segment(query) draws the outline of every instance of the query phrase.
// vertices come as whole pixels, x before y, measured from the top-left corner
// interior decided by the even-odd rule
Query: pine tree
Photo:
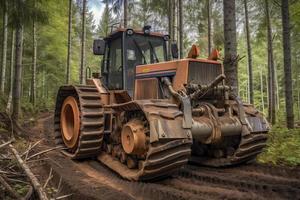
[[[128,5],[127,0],[123,0],[123,5],[124,19],[123,18],[124,22],[123,27],[126,28],[127,28],[128,18],[128,14],[127,16],[128,12],[127,14],[128,10]]]
[[[291,56],[291,50],[290,33],[290,29],[289,8],[289,1],[287,0],[283,0],[281,1],[282,21],[282,25],[283,45],[284,65],[284,75],[285,83],[284,81],[285,89],[285,96],[286,112],[287,128],[292,129],[290,128],[294,128],[294,123],[293,102],[292,77]]]
[[[13,99],[12,97],[13,107],[12,118],[16,121],[18,120],[20,112],[21,89],[22,77],[22,61],[23,41],[23,25],[22,23],[18,23],[16,26],[16,30],[15,51],[16,58],[15,56],[15,63],[13,91]],[[19,1],[18,8],[21,8],[20,3]]]
[[[37,61],[37,32],[36,16],[33,16],[32,29],[32,40],[33,44],[32,53],[32,61],[31,78],[31,88],[30,97],[30,101],[34,106],[36,103],[36,79]],[[34,1],[33,3],[34,9],[35,7],[35,0],[32,1]]]
[[[268,97],[269,97],[268,100],[269,107],[268,108],[268,113],[269,121],[273,124],[275,124],[276,120],[275,111],[276,113],[275,102],[276,96],[275,73],[274,61],[273,50],[273,46],[272,41],[273,43],[272,31],[272,27],[270,17],[269,5],[269,1],[267,0],[265,0],[265,10],[266,14],[267,30],[268,50]]]
[[[2,59],[1,68],[0,85],[0,92],[4,94],[5,87],[6,69],[7,45],[7,30],[8,22],[7,5],[7,0],[4,0],[3,5],[3,31],[2,48]]]
[[[178,26],[179,32],[179,52],[181,60],[183,57],[183,7],[182,0],[178,0],[178,4],[179,18],[178,20],[179,24],[179,28]]]
[[[206,0],[207,8],[207,19],[208,27],[207,25],[208,31],[207,30],[208,38],[208,56],[210,55],[211,49],[211,45],[212,47],[211,42],[211,7],[210,0]]]
[[[69,10],[68,19],[68,45],[67,62],[66,79],[66,84],[69,84],[70,82],[70,68],[71,62],[72,56],[71,58],[72,50],[72,0],[69,0],[69,7],[68,12]]]
[[[16,30],[12,29],[11,40],[11,46],[10,44],[11,48],[10,61],[10,86],[9,95],[6,108],[6,113],[10,114],[11,112],[12,95],[13,90],[14,76],[14,62],[15,40],[15,31]]]
[[[101,17],[101,19],[97,28],[97,32],[98,36],[102,37],[106,37],[109,33],[109,26],[112,21],[112,18],[110,10],[108,1],[106,2],[105,3],[105,7],[103,13]]]
[[[235,0],[224,0],[223,2],[224,16],[224,47],[225,51],[224,62],[224,71],[226,76],[226,80],[227,84],[233,87],[233,91],[237,96],[238,92],[238,81],[237,76],[238,78],[237,61],[237,50],[236,31],[236,27],[235,6]]]
[[[249,101],[252,105],[254,103],[254,99],[253,84],[253,79],[252,62],[252,53],[250,37],[249,23],[248,10],[248,5],[247,0],[244,0],[245,17],[245,21],[246,37],[247,44],[248,62],[248,82],[249,88],[248,86],[249,94]]]
[[[86,1],[88,0],[83,0],[82,19],[82,28],[81,45],[81,56],[80,73],[80,84],[84,84],[85,82],[85,50],[86,31]]]

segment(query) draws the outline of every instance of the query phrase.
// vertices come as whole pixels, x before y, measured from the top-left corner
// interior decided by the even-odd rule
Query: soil
[[[72,194],[67,199],[169,199],[271,199],[300,199],[300,168],[277,167],[257,164],[257,163],[228,168],[211,168],[191,165],[187,165],[181,169],[176,173],[169,177],[153,182],[132,182],[125,180],[96,160],[89,160],[73,161],[66,157],[57,150],[53,150],[43,155],[46,161],[37,162],[34,168],[34,172],[43,185],[49,174],[50,169],[53,168],[53,177],[48,186],[55,189],[51,192],[56,192],[56,196]],[[39,146],[35,151],[39,151],[43,149],[48,149],[54,146],[53,131],[53,114],[49,113],[45,113],[39,119],[36,126],[31,131],[32,135],[28,138],[33,142],[43,139]],[[62,186],[58,192],[56,191],[60,181]]]

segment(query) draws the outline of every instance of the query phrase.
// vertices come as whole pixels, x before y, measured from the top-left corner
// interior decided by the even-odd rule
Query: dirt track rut
[[[97,161],[84,161],[78,162],[62,160],[60,163],[64,165],[64,162],[73,163],[74,167],[89,178],[84,178],[85,182],[90,182],[90,187],[95,187],[99,184],[115,189],[121,195],[123,194],[128,197],[135,199],[299,199],[300,195],[300,180],[296,178],[300,173],[289,174],[290,172],[283,172],[288,169],[276,168],[268,170],[273,174],[267,173],[267,167],[258,165],[242,166],[238,168],[218,169],[193,166],[188,165],[180,170],[171,177],[166,178],[152,182],[131,182],[123,179]]]

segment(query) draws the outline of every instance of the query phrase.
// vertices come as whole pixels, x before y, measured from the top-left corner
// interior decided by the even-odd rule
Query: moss
[[[17,193],[21,196],[25,196],[29,190],[29,185],[27,185],[22,183],[18,183],[14,185],[14,188]]]

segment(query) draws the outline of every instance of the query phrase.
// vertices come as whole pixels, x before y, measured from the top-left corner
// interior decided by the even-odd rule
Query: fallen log
[[[18,152],[14,147],[13,145],[9,144],[9,146],[15,157],[22,168],[25,172],[27,176],[30,180],[30,181],[38,195],[40,200],[48,200],[48,198],[42,186],[39,182],[38,180],[32,172],[28,166],[22,159]]]

